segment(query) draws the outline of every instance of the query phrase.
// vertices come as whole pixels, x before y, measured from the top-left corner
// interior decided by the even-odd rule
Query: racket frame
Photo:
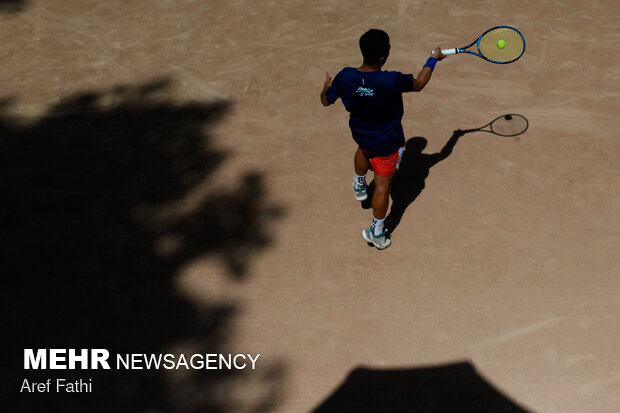
[[[440,51],[445,55],[449,55],[453,54],[466,53],[472,54],[482,58],[490,62],[498,64],[506,64],[511,63],[517,60],[524,54],[526,46],[525,40],[523,34],[517,29],[513,27],[503,25],[505,26],[496,26],[491,28],[487,30],[483,33],[474,41],[468,45],[461,48],[446,49]],[[492,60],[486,57],[480,53],[480,40],[489,32],[496,29],[500,29],[501,28],[505,28],[510,29],[515,31],[519,34],[523,41],[523,49],[518,57],[509,61],[504,62],[500,62]],[[467,49],[474,45],[475,43],[478,51],[478,53]]]

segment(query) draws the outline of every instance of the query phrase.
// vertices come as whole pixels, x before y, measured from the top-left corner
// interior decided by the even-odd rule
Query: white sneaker
[[[375,236],[373,228],[370,228],[362,230],[361,235],[364,240],[370,244],[374,245],[377,249],[382,250],[390,246],[392,241],[387,237],[387,231],[383,231],[383,233],[379,236]]]
[[[357,189],[355,184],[354,182],[353,187],[353,188],[355,195],[356,200],[361,202],[362,201],[366,200],[368,198],[367,189],[367,185],[364,185],[361,189]]]

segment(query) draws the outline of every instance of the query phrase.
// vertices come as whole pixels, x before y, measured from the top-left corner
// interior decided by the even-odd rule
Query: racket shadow
[[[422,137],[415,137],[411,138],[406,142],[405,149],[399,170],[395,173],[390,193],[392,200],[391,208],[385,222],[385,226],[389,237],[399,225],[406,210],[416,199],[425,188],[425,181],[429,174],[430,168],[449,157],[459,139],[466,132],[459,130],[455,130],[440,152],[432,154],[425,154],[423,151],[427,144],[427,140]]]

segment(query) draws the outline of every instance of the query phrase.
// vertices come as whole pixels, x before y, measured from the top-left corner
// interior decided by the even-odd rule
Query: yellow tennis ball
[[[501,39],[497,41],[497,46],[499,49],[503,49],[506,45],[506,44],[505,40]]]

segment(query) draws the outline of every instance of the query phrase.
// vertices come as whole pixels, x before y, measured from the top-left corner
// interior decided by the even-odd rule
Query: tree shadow
[[[390,193],[392,200],[392,204],[389,212],[386,218],[385,227],[389,237],[400,223],[405,212],[409,205],[415,201],[425,187],[425,179],[428,177],[430,168],[450,156],[458,140],[465,133],[457,129],[446,143],[440,152],[432,154],[425,154],[423,151],[427,144],[427,140],[422,137],[414,137],[409,139],[406,143],[400,166],[393,179],[392,187]]]
[[[22,11],[25,7],[25,1],[23,0],[0,0],[0,13],[14,13]]]
[[[313,413],[395,413],[414,412],[437,413],[489,412],[500,413],[523,413],[527,411],[509,399],[479,375],[471,363],[463,362],[448,365],[425,368],[382,370],[363,368],[357,368],[351,372],[344,383],[313,411]]]
[[[231,325],[238,307],[232,302],[191,301],[179,292],[174,277],[191,261],[205,257],[220,261],[227,275],[239,283],[248,276],[252,257],[268,247],[271,241],[267,227],[285,212],[268,200],[261,171],[248,171],[233,183],[210,183],[211,190],[200,190],[230,155],[215,146],[209,130],[228,113],[229,103],[178,103],[165,98],[170,81],[162,78],[142,85],[118,87],[109,92],[81,93],[62,100],[33,122],[9,114],[10,99],[0,103],[0,189],[3,200],[0,213],[4,291],[2,321],[7,328],[10,351],[3,353],[0,378],[3,384],[3,395],[17,411],[61,410],[66,412],[103,411],[130,412],[232,412],[231,393],[247,379],[265,376],[261,385],[269,390],[252,402],[262,412],[278,398],[275,384],[282,379],[283,366],[262,364],[256,371],[216,370],[196,370],[169,372],[158,370],[111,371],[91,370],[23,370],[24,348],[107,348],[111,354],[140,353],[231,353]],[[23,380],[38,381],[59,377],[70,379],[93,379],[92,394],[19,394]]]

